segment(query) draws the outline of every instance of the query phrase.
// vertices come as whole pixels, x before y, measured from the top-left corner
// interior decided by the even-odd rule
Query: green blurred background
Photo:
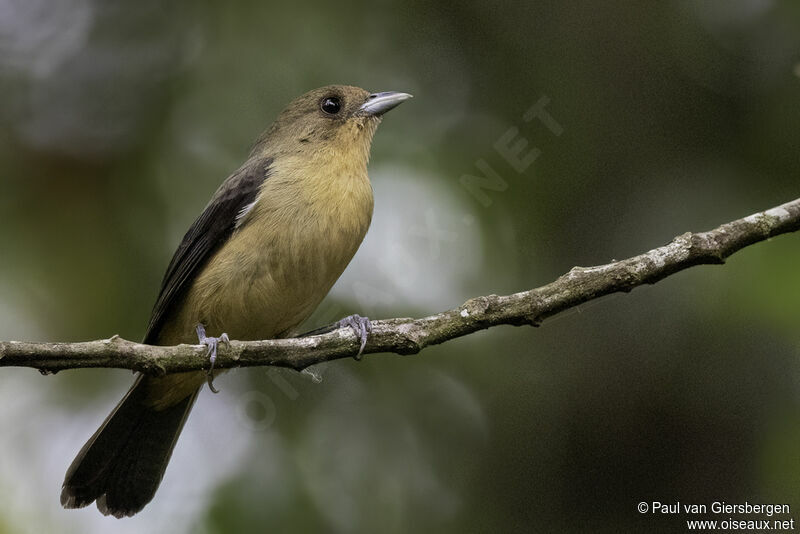
[[[245,158],[251,143],[290,99],[329,82],[409,92],[416,98],[388,114],[375,139],[370,170],[376,196],[374,225],[347,272],[311,321],[315,326],[354,312],[376,318],[425,315],[458,305],[471,296],[519,291],[547,283],[573,266],[600,264],[660,246],[684,231],[705,229],[800,197],[800,4],[791,0],[741,0],[721,2],[459,2],[447,7],[424,2],[238,3],[0,0],[0,339],[79,341],[119,335],[134,340],[141,338],[165,267],[181,236],[220,182]],[[684,531],[686,515],[660,517],[636,512],[638,502],[785,502],[800,511],[800,274],[800,235],[788,235],[747,248],[721,266],[695,268],[626,295],[608,297],[532,328],[501,327],[428,349],[416,357],[376,356],[321,366],[308,375],[273,368],[236,371],[218,379],[219,395],[202,393],[154,502],[132,520],[105,519],[94,509],[63,511],[58,501],[62,476],[76,452],[131,383],[130,372],[86,369],[45,377],[26,369],[2,369],[0,381],[0,532],[567,532]],[[511,127],[542,154],[520,174],[493,147]],[[481,203],[459,181],[484,159],[508,185]],[[559,136],[522,114],[543,97],[563,132]]]

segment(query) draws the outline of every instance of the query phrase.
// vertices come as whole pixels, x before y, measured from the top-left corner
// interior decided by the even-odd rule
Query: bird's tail
[[[140,375],[129,391],[97,431],[82,448],[68,470],[62,487],[61,504],[66,508],[78,508],[86,506],[96,500],[98,509],[104,514],[118,517],[131,516],[140,511],[153,497],[162,479],[176,442],[200,389],[171,406],[159,410],[145,403],[149,378]]]

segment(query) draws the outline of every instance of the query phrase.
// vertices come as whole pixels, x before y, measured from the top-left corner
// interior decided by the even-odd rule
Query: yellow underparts
[[[353,124],[351,128],[343,127],[340,137],[309,156],[290,153],[276,157],[252,209],[227,242],[218,250],[192,284],[182,306],[166,321],[158,339],[159,344],[196,343],[195,325],[203,323],[209,336],[218,336],[226,331],[231,339],[244,340],[268,339],[290,335],[315,309],[341,274],[357,250],[369,227],[373,208],[373,196],[366,170],[366,166],[372,131],[364,132],[362,125]],[[193,372],[165,376],[151,382],[153,405],[159,408],[167,407],[193,393],[205,380],[205,373]]]

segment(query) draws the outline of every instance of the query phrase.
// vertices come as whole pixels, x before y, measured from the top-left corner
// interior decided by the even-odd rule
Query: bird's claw
[[[199,343],[207,346],[207,351],[206,355],[209,359],[210,363],[210,367],[207,372],[207,380],[209,388],[214,394],[220,392],[213,386],[213,371],[217,355],[218,344],[221,342],[227,346],[225,347],[230,347],[230,341],[229,336],[225,333],[218,337],[207,337],[204,325],[200,322],[196,328],[197,336],[198,334]]]
[[[370,319],[356,314],[344,318],[334,324],[337,328],[350,327],[360,342],[359,352],[353,357],[357,360],[361,360],[366,343],[368,334],[372,332],[372,325]]]

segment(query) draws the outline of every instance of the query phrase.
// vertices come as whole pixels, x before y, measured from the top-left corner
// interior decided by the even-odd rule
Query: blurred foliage
[[[387,116],[374,141],[371,170],[377,198],[374,226],[349,270],[312,322],[318,324],[355,311],[374,317],[421,315],[451,307],[474,295],[517,291],[544,284],[575,265],[598,264],[653,248],[688,230],[703,230],[798,197],[800,189],[800,4],[789,0],[738,0],[730,2],[547,2],[430,4],[421,1],[275,5],[250,1],[227,3],[0,0],[0,339],[75,340],[121,335],[136,340],[143,334],[164,268],[183,233],[222,179],[242,161],[254,139],[292,97],[327,83],[412,92],[415,98]],[[381,356],[323,366],[320,380],[279,370],[236,371],[221,379],[222,395],[203,394],[153,503],[134,519],[116,522],[94,511],[62,511],[57,488],[69,461],[131,381],[126,372],[86,370],[45,378],[30,370],[0,372],[0,447],[0,532],[289,532],[682,531],[685,516],[655,517],[635,512],[638,501],[787,503],[800,511],[798,356],[800,352],[800,236],[790,234],[746,249],[721,266],[696,268],[624,296],[606,298],[546,322],[540,329],[500,328],[432,348],[413,358]],[[459,184],[483,158],[509,185],[485,207]],[[518,174],[493,146],[512,126],[542,154]],[[548,111],[564,130],[560,136],[522,115],[544,95]]]

